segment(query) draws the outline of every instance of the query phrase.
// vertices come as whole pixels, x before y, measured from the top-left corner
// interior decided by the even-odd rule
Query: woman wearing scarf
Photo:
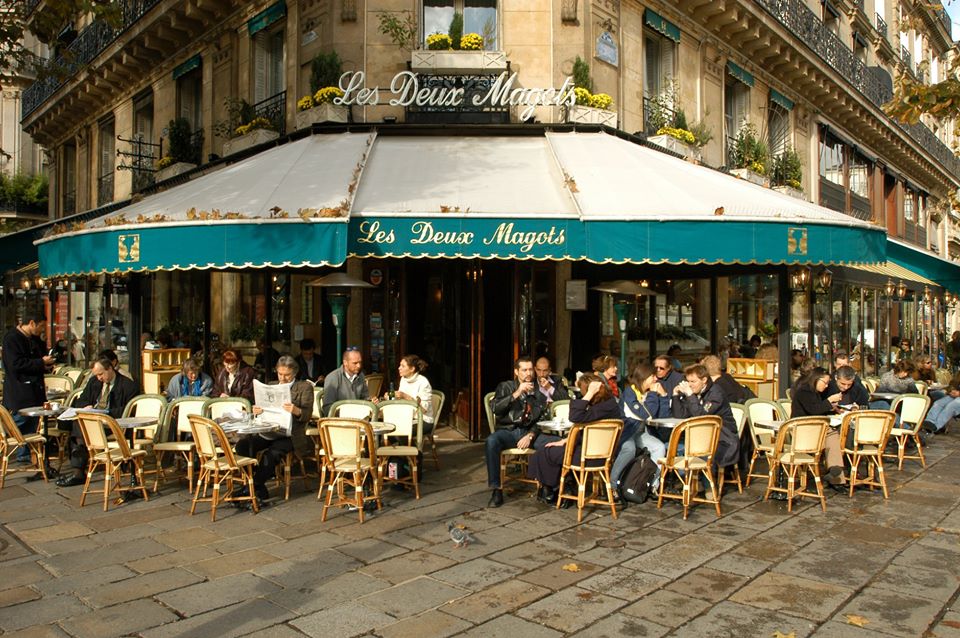
[[[210,376],[202,372],[198,363],[193,359],[187,359],[183,365],[181,373],[176,374],[170,381],[167,388],[167,396],[170,401],[183,396],[199,396],[210,397],[213,387],[213,381]]]

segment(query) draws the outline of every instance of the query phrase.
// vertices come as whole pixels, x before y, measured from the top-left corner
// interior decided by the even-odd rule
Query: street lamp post
[[[319,287],[327,289],[327,300],[331,308],[333,324],[336,332],[337,356],[343,355],[342,337],[343,327],[346,321],[346,310],[350,301],[352,289],[357,288],[373,288],[373,285],[361,280],[351,277],[345,273],[336,272],[314,280],[308,283],[307,286]]]

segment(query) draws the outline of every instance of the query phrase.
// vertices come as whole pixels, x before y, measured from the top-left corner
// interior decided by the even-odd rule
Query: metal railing
[[[63,205],[62,216],[71,215],[76,212],[76,190],[72,190],[64,193],[63,198]]]
[[[286,91],[282,91],[274,95],[254,104],[253,107],[255,117],[263,117],[270,121],[275,131],[281,136],[285,135],[285,117]]]
[[[888,33],[887,25],[885,21],[882,16],[878,13],[875,17],[875,24],[877,32],[886,40]]]
[[[908,49],[901,45],[900,57],[906,67],[913,73],[912,57]]]
[[[941,8],[935,9],[935,13],[939,19],[947,34],[952,40],[952,21],[946,11],[941,4]]]
[[[203,164],[202,156],[204,137],[204,132],[202,128],[193,132],[190,137],[189,148],[190,146],[190,156],[187,161],[194,164],[199,165]]]
[[[114,193],[114,173],[111,171],[110,173],[103,175],[98,178],[97,195],[97,205],[100,206],[111,203],[113,201]]]
[[[21,119],[25,118],[38,108],[71,77],[92,60],[121,34],[157,4],[160,0],[116,0],[120,8],[119,14],[121,18],[119,24],[112,25],[102,18],[96,20],[82,30],[64,52],[55,59],[47,62],[42,79],[35,82],[22,93]]]
[[[755,0],[770,14],[837,72],[870,101],[879,107],[892,100],[892,87],[888,77],[884,82],[878,74],[870,71],[837,36],[825,28],[821,19],[800,0]],[[892,120],[941,163],[955,177],[960,178],[960,160],[924,124],[908,125]],[[878,14],[878,31],[880,18]]]
[[[644,125],[644,134],[648,136],[655,135],[657,131],[661,127],[661,123],[652,121],[656,116],[659,121],[659,119],[666,119],[662,126],[671,126],[675,115],[674,110],[654,103],[655,98],[643,97],[643,103]]]

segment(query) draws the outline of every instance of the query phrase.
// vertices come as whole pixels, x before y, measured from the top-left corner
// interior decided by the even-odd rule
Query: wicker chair
[[[773,452],[769,456],[771,468],[764,500],[767,500],[772,492],[782,492],[787,494],[788,512],[792,512],[793,497],[811,497],[819,499],[823,512],[827,509],[819,469],[829,418],[816,416],[795,418],[788,421],[780,427]],[[776,486],[777,468],[782,468],[787,477],[787,488]],[[807,491],[807,474],[813,476],[817,493]],[[799,492],[796,485],[798,472],[800,480]]]
[[[578,509],[578,523],[582,521],[583,509],[586,504],[601,504],[609,506],[613,519],[617,518],[610,475],[613,455],[624,423],[619,420],[603,420],[585,424],[576,424],[568,435],[560,478],[559,485],[563,486],[565,477],[571,473],[578,489],[576,495],[564,494],[562,490],[557,500],[557,508],[561,508],[561,503],[566,499],[575,501]],[[597,487],[597,479],[603,480],[604,498],[600,499]],[[580,458],[573,458],[578,440],[580,440]],[[588,481],[591,485],[591,491],[588,497],[586,490]]]
[[[687,519],[690,505],[694,502],[710,503],[715,505],[717,517],[721,516],[720,502],[712,471],[712,465],[722,425],[721,416],[708,415],[686,419],[677,424],[672,431],[666,457],[656,460],[662,466],[657,508],[662,508],[664,498],[682,500],[684,520]],[[668,472],[672,472],[682,484],[682,491],[680,495],[665,493],[665,485]],[[709,484],[711,498],[700,498],[696,496],[698,479],[702,474]],[[678,447],[682,437],[684,441],[684,455],[678,455]]]

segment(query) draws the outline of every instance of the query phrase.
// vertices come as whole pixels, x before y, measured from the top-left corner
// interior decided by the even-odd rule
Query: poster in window
[[[565,309],[569,311],[580,310],[587,310],[587,291],[586,280],[567,280],[565,290]]]

